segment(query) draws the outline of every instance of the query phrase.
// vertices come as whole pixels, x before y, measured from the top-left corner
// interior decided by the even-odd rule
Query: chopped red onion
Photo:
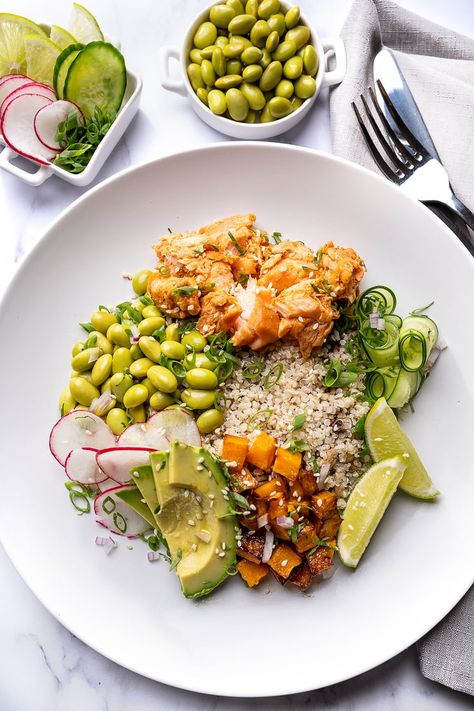
[[[94,347],[89,349],[89,353],[88,364],[95,363],[93,362],[97,361],[100,355],[100,350],[98,347]]]
[[[385,319],[381,317],[380,316],[377,320],[377,324],[376,328],[379,330],[385,330]]]
[[[140,332],[136,324],[132,324],[130,327],[131,336],[130,337],[130,342],[133,346],[133,344],[138,342],[140,337]]]
[[[276,524],[280,526],[281,528],[288,529],[292,528],[294,524],[294,522],[292,518],[287,516],[278,516],[276,519]]]
[[[320,486],[324,484],[324,482],[328,475],[330,471],[331,467],[331,465],[326,463],[321,466],[318,478],[318,483]]]
[[[107,540],[106,537],[100,536],[96,536],[95,540],[95,544],[99,546],[103,546]]]
[[[271,529],[266,525],[265,539],[263,552],[262,559],[262,563],[267,563],[270,558],[272,554],[273,550],[274,535]]]
[[[374,312],[369,315],[369,324],[371,328],[373,328],[377,329],[378,327],[379,316],[378,313]]]
[[[159,553],[158,553],[154,551],[149,551],[147,554],[147,558],[149,562],[157,561],[160,558]]]
[[[107,390],[97,398],[92,401],[88,411],[101,412],[106,410],[110,405],[115,403],[116,399],[109,390]]]
[[[112,550],[117,547],[117,543],[109,536],[106,540],[104,544],[104,549],[107,555],[109,555]]]
[[[258,528],[260,528],[266,526],[268,523],[268,513],[265,513],[257,518],[257,524]]]

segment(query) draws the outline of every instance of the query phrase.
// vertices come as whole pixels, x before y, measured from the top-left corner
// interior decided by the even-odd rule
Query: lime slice
[[[53,77],[55,62],[60,53],[59,47],[46,37],[33,34],[26,34],[24,38],[27,70],[27,75],[35,81],[47,84],[53,86]]]
[[[433,484],[415,449],[407,436],[401,428],[392,410],[384,398],[380,398],[373,406],[366,418],[365,425],[365,437],[372,457],[376,462],[395,455],[401,455],[407,465],[405,473],[400,483],[400,489],[413,497],[425,500],[434,500],[440,493]]]
[[[343,519],[338,533],[337,544],[340,558],[344,565],[353,568],[357,566],[366,548],[401,480],[406,467],[404,460],[400,455],[381,461],[373,465],[361,478],[351,493],[345,510]]]
[[[76,44],[77,42],[76,38],[67,30],[57,25],[51,25],[50,38],[52,42],[53,42],[62,50],[72,44]]]
[[[0,77],[10,74],[26,74],[26,61],[24,43],[24,37],[25,33],[35,33],[41,36],[45,36],[43,30],[33,22],[23,17],[8,13],[0,13]]]
[[[77,3],[73,3],[73,8],[71,18],[69,24],[69,30],[73,36],[77,38],[77,41],[86,44],[89,42],[104,39],[103,34],[95,17],[84,7]]]
[[[69,68],[81,50],[83,49],[84,45],[80,44],[71,44],[62,51],[58,57],[55,64],[53,76],[53,85],[58,98],[62,99],[64,94],[64,85]]]

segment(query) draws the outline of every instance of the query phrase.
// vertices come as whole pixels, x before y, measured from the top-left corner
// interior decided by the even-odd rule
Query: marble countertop
[[[411,648],[373,671],[341,684],[314,692],[266,700],[242,700],[199,695],[174,689],[143,678],[118,666],[87,647],[64,628],[39,603],[23,582],[0,547],[0,711],[139,711],[189,709],[198,711],[256,709],[319,709],[407,711],[472,709],[472,699],[425,680],[419,672],[415,647]],[[140,0],[131,4],[129,0],[87,0],[86,4],[96,16],[109,35],[120,39],[129,66],[143,77],[144,87],[140,111],[94,184],[124,168],[163,154],[227,139],[201,123],[184,99],[161,89],[158,80],[158,56],[161,45],[180,45],[182,30],[207,3],[203,0]],[[52,220],[84,191],[52,177],[39,188],[30,187],[3,172],[0,176],[0,210],[2,233],[0,243],[0,296],[12,276],[16,266],[36,243]],[[473,0],[400,0],[400,4],[461,32],[474,35]],[[308,121],[277,140],[330,151],[328,97],[322,96]],[[324,36],[338,33],[350,5],[350,0],[299,0],[304,12]],[[2,9],[43,21],[67,24],[69,3],[59,3],[55,0],[18,0],[6,4]]]

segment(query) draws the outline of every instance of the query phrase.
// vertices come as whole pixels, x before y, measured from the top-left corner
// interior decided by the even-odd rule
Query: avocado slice
[[[174,441],[170,447],[169,458],[164,458],[160,452],[151,453],[150,460],[152,465],[160,510],[155,518],[166,540],[180,580],[183,593],[187,598],[197,598],[208,594],[225,580],[236,559],[236,539],[235,535],[236,517],[231,512],[229,501],[225,499],[223,491],[228,485],[218,464],[208,451],[199,447],[193,447]]]
[[[148,505],[142,501],[142,494],[138,488],[131,486],[115,492],[115,495],[126,503],[148,522],[153,529],[156,525],[154,517],[150,511]]]
[[[142,498],[145,499],[147,505],[152,515],[154,521],[153,526],[157,527],[156,516],[159,510],[159,503],[155,486],[153,471],[152,466],[143,466],[139,467],[135,467],[130,470],[131,477],[140,491]]]

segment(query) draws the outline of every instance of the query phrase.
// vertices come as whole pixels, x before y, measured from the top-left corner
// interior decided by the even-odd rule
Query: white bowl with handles
[[[163,88],[188,98],[195,113],[212,128],[231,137],[250,140],[260,140],[274,137],[293,128],[307,115],[323,88],[333,86],[341,82],[346,72],[346,55],[342,38],[336,37],[320,38],[303,14],[301,14],[299,23],[307,26],[311,30],[310,43],[315,47],[320,61],[316,77],[316,93],[310,98],[305,100],[299,108],[287,116],[268,123],[253,124],[240,122],[214,114],[197,96],[188,78],[187,69],[189,62],[189,52],[193,45],[193,37],[199,25],[208,20],[210,10],[213,5],[222,4],[222,1],[210,5],[198,15],[187,31],[181,49],[174,47],[165,47],[161,49],[160,81]],[[182,79],[174,79],[170,73],[170,60],[179,61]],[[285,2],[280,2],[283,11],[288,10],[293,6]],[[327,64],[330,57],[334,58],[334,67],[329,70]]]

